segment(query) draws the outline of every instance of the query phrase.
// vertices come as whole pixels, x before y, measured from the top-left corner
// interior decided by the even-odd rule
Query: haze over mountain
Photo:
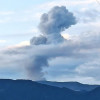
[[[100,85],[94,85],[82,84],[78,82],[59,82],[45,81],[38,81],[38,83],[46,84],[47,85],[54,86],[58,87],[63,88],[63,87],[68,88],[75,91],[90,91],[98,87],[100,87]]]

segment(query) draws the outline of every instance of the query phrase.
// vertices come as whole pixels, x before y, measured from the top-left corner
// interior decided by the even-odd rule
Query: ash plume
[[[65,30],[66,29],[67,29],[72,25],[76,24],[76,20],[73,14],[66,9],[66,7],[62,6],[61,7],[57,6],[53,8],[47,13],[44,13],[41,17],[41,19],[39,25],[39,29],[42,35],[41,35],[37,37],[33,37],[30,42],[33,46],[38,45],[36,46],[40,45],[44,45],[48,44],[48,45],[57,43],[56,44],[60,43],[64,41],[64,39],[61,35],[61,32]],[[44,67],[48,67],[49,66],[48,61],[50,58],[54,58],[50,56],[52,55],[49,55],[49,52],[47,53],[47,54],[40,56],[38,55],[33,58],[32,59],[29,64],[28,66],[29,66],[27,70],[28,70],[28,74],[30,78],[31,76],[33,80],[44,80],[44,75],[42,71],[42,70]],[[52,52],[51,50],[50,53],[51,51],[53,55],[54,54],[53,50]],[[41,50],[40,53],[42,52]]]
[[[61,32],[65,30],[66,29],[67,29],[72,25],[76,24],[76,20],[73,14],[74,13],[69,12],[66,8],[67,7],[61,6],[62,7],[57,6],[53,8],[47,13],[44,13],[41,17],[41,19],[39,25],[39,29],[41,33],[42,34],[44,35],[37,37],[37,39],[33,37],[33,39],[31,39],[31,44],[35,45],[36,44],[41,45],[39,44],[44,44],[57,43],[61,42],[65,39],[61,36]]]

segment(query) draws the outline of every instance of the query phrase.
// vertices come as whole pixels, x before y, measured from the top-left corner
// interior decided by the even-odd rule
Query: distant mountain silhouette
[[[100,100],[100,87],[97,88],[91,91],[84,92],[78,91],[74,91],[67,88],[63,88],[57,87],[46,85],[39,83],[28,80],[8,80],[10,79],[5,80],[1,79],[3,80],[0,80],[0,100]]]
[[[98,87],[100,87],[100,85],[94,85],[82,84],[78,82],[59,82],[45,81],[38,81],[38,83],[40,83],[52,86],[61,87],[61,88],[64,87],[68,88],[75,91],[90,91]]]

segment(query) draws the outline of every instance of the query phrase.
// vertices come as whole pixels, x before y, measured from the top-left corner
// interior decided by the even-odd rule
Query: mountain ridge
[[[14,80],[6,79],[8,80],[3,79],[1,80],[0,81],[0,99],[3,100],[100,100],[100,87],[94,89],[90,91],[86,91],[82,92],[80,91],[76,91],[63,87],[57,87],[44,84],[43,84],[29,80]]]

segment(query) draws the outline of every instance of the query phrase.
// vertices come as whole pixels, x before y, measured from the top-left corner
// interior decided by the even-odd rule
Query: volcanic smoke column
[[[44,45],[57,44],[63,42],[64,40],[65,39],[61,36],[61,32],[65,30],[66,29],[67,29],[72,25],[76,24],[76,20],[72,13],[67,10],[66,7],[63,6],[59,7],[57,6],[53,8],[47,13],[44,13],[41,18],[39,26],[39,29],[41,33],[41,35],[37,37],[33,37],[30,41],[31,45],[37,45],[35,46]],[[29,76],[32,78],[30,79],[37,80],[43,80],[44,78],[44,72],[43,74],[42,70],[44,67],[48,67],[48,61],[50,58],[54,58],[47,54],[45,54],[41,56],[38,55],[32,58],[31,59],[31,60],[28,66],[29,66],[28,68]],[[41,52],[40,50],[39,54]],[[53,53],[54,55],[54,52]]]

